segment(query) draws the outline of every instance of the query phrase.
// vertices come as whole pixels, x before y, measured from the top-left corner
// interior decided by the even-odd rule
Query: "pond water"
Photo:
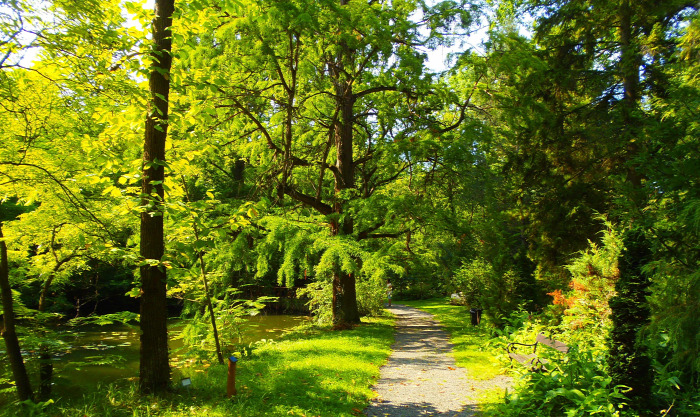
[[[138,326],[131,326],[114,324],[101,326],[83,326],[76,330],[60,332],[58,337],[66,347],[63,354],[54,356],[54,376],[53,397],[80,396],[88,389],[92,390],[99,384],[105,385],[126,378],[137,378],[139,369],[139,333]],[[308,321],[309,317],[281,315],[261,315],[248,318],[240,327],[241,343],[246,344],[264,339],[275,339],[291,329]],[[182,340],[178,338],[184,323],[178,320],[169,321],[170,355],[173,378],[178,378],[177,363],[183,359]],[[4,362],[0,367],[0,373],[9,378],[9,366]],[[239,343],[238,336],[233,340],[222,336],[222,344],[235,344]],[[36,365],[29,362],[29,372],[36,375]],[[0,395],[0,403],[3,402],[4,395]],[[37,383],[32,386],[36,389]]]

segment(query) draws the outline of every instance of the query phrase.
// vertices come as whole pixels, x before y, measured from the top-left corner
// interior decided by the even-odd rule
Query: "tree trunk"
[[[144,259],[158,261],[157,265],[144,264],[140,269],[141,281],[140,336],[140,377],[139,386],[141,394],[158,394],[168,390],[170,379],[168,356],[166,272],[161,262],[164,251],[163,209],[164,191],[163,186],[164,174],[165,146],[168,124],[169,77],[172,59],[171,54],[171,31],[174,0],[155,0],[155,16],[153,20],[153,48],[151,54],[152,63],[149,79],[149,85],[151,96],[150,106],[145,125],[144,152],[143,159],[144,163],[142,189],[143,198],[142,205],[148,207],[141,213],[140,254]]]
[[[354,188],[353,131],[354,113],[353,108],[355,100],[353,93],[351,79],[346,79],[347,73],[342,69],[352,61],[352,52],[347,45],[343,42],[333,73],[336,96],[336,107],[339,118],[334,131],[336,150],[336,165],[338,172],[335,178],[335,190],[337,196],[345,190]],[[339,270],[334,274],[332,307],[334,326],[340,328],[345,327],[350,324],[359,323],[360,319],[356,297],[355,276]],[[335,235],[352,235],[354,228],[354,221],[348,214],[344,214],[342,197],[338,196],[334,205],[334,211],[337,217],[337,222],[332,231]],[[340,4],[347,4],[345,0]]]
[[[199,263],[202,280],[205,293],[205,304],[209,311],[217,357],[220,364],[224,365],[224,359],[219,338],[215,312],[211,299],[208,282],[206,264],[204,258],[204,253],[200,250],[198,250],[197,255]],[[200,236],[196,221],[196,217],[192,215],[193,224],[192,225],[196,244],[200,242]],[[181,177],[183,187],[188,203],[192,202],[184,176]]]
[[[640,110],[640,71],[642,64],[642,57],[638,46],[635,41],[634,11],[631,0],[621,0],[618,11],[619,24],[620,54],[619,71],[624,90],[622,104],[623,138],[626,148],[625,160],[627,164],[627,173],[626,184],[633,211],[631,229],[626,232],[624,243],[625,249],[619,260],[620,277],[616,284],[616,294],[609,302],[611,310],[612,327],[610,331],[609,361],[610,373],[614,385],[626,385],[632,389],[627,395],[631,400],[629,406],[639,411],[646,411],[651,406],[651,394],[649,381],[653,381],[654,377],[650,359],[643,344],[638,343],[639,333],[650,321],[650,308],[647,300],[650,282],[643,270],[643,266],[652,260],[650,249],[640,226],[634,224],[637,214],[644,205],[644,191],[639,164],[634,159],[643,150],[639,135],[641,123],[636,113]]]
[[[617,294],[608,301],[612,311],[611,317],[613,325],[610,332],[610,349],[608,361],[613,386],[624,385],[632,389],[625,395],[630,399],[629,406],[638,411],[647,411],[651,403],[651,383],[654,378],[651,361],[644,343],[640,341],[640,333],[650,322],[650,309],[648,301],[650,280],[643,268],[652,258],[649,244],[640,228],[628,230],[624,238],[625,251],[621,255],[619,262],[620,277],[614,286]]]
[[[5,342],[7,354],[15,382],[16,387],[19,400],[24,401],[32,398],[32,390],[28,376],[21,353],[19,342],[16,334],[13,301],[10,283],[9,282],[9,267],[8,262],[7,249],[2,232],[2,226],[0,223],[0,288],[3,310],[3,326],[0,331]]]
[[[356,292],[355,279],[353,275],[342,272],[338,276],[340,294],[342,302],[340,303],[339,308],[334,314],[339,317],[339,325],[355,324],[360,322],[360,317],[358,309]]]
[[[338,172],[335,177],[335,185],[336,201],[333,207],[338,220],[331,232],[336,235],[352,235],[354,228],[354,221],[348,214],[344,214],[344,202],[340,194],[345,190],[354,188],[353,132],[354,112],[353,108],[355,101],[352,88],[353,82],[349,70],[352,66],[354,51],[343,41],[340,46],[340,50],[330,72],[334,83],[336,106],[336,112],[339,118],[334,128],[334,135],[336,150],[336,167]],[[338,269],[334,275],[332,306],[334,327],[341,328],[360,322],[356,296],[355,277]],[[350,0],[340,0],[341,6],[347,5]]]
[[[639,107],[640,101],[639,87],[640,83],[640,68],[642,64],[642,59],[640,51],[634,40],[634,26],[632,20],[633,12],[631,0],[622,0],[619,9],[620,24],[619,28],[620,48],[620,58],[619,69],[624,91],[622,103],[622,114],[624,134],[623,138],[626,142],[627,181],[631,187],[632,201],[639,209],[643,197],[642,192],[642,176],[639,171],[638,163],[634,162],[634,158],[641,152],[639,140],[637,115],[635,114]]]
[[[201,250],[198,254],[202,279],[205,292],[205,302],[209,311],[215,345],[216,352],[219,363],[223,365],[224,363],[224,359],[219,338],[215,312],[211,299],[206,271],[206,266]],[[193,224],[196,241],[199,242],[199,235],[197,226]]]
[[[39,390],[38,397],[40,401],[46,401],[50,398],[53,373],[53,365],[52,356],[48,346],[45,342],[41,342],[39,349],[40,352],[39,357]],[[41,291],[37,311],[42,314],[45,311],[47,295],[56,272],[62,263],[59,263],[45,281]],[[38,330],[41,335],[42,339],[46,339],[46,329]]]
[[[199,256],[201,272],[205,291],[206,303],[207,307],[209,311],[215,345],[216,352],[219,363],[223,365],[224,363],[224,359],[219,338],[218,330],[216,321],[216,317],[213,305],[211,301],[211,297],[208,286],[208,281],[206,275],[206,271],[202,253],[200,253]]]

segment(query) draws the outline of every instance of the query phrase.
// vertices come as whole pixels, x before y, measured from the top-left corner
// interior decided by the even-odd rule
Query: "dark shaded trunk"
[[[653,376],[650,358],[644,343],[640,341],[640,331],[649,324],[651,315],[648,301],[650,281],[643,268],[652,258],[648,242],[640,228],[627,231],[624,240],[625,250],[620,257],[619,264],[620,277],[615,286],[616,294],[609,302],[611,309],[612,328],[610,334],[610,353],[608,361],[613,386],[624,385],[632,389],[625,395],[631,400],[628,405],[639,411],[647,411],[651,404],[651,391]]]
[[[360,318],[358,310],[357,303],[355,283],[355,279],[353,275],[342,272],[334,274],[333,289],[333,315],[334,327],[339,328],[344,328],[352,324],[360,323]]]
[[[148,208],[141,213],[140,246],[140,255],[147,260],[159,261],[155,266],[147,264],[140,267],[141,285],[140,330],[140,372],[139,389],[142,394],[160,394],[169,388],[170,372],[168,357],[166,271],[160,262],[164,253],[163,206],[164,193],[163,184],[164,176],[165,144],[168,126],[168,101],[170,85],[169,78],[171,63],[171,31],[174,0],[155,0],[155,16],[153,22],[153,48],[151,54],[152,61],[149,82],[149,87],[151,95],[150,106],[145,125],[144,152],[143,159],[144,163],[142,189],[143,197],[142,205]]]
[[[7,355],[9,360],[19,400],[24,401],[32,398],[32,391],[31,386],[22,356],[20,347],[15,328],[15,322],[13,300],[9,278],[9,270],[7,250],[2,231],[2,226],[0,223],[0,293],[2,301],[3,311],[3,326],[0,330],[6,346]]]
[[[357,302],[355,277],[351,274],[344,272],[336,264],[336,270],[333,277],[332,311],[333,317],[333,324],[335,328],[341,329],[360,322],[360,317]],[[331,231],[333,235],[351,235],[353,230],[352,219],[346,219],[340,227],[337,222],[334,223]],[[336,213],[342,213],[341,207],[338,203]]]
[[[611,310],[612,327],[610,333],[609,357],[608,362],[613,385],[624,385],[632,389],[625,395],[631,399],[628,406],[639,411],[647,411],[651,404],[651,383],[654,379],[650,358],[643,343],[639,343],[640,331],[650,323],[650,307],[648,301],[650,279],[641,269],[652,260],[649,244],[640,226],[636,222],[639,212],[644,206],[644,194],[642,170],[635,158],[641,153],[644,145],[640,140],[640,127],[643,123],[637,114],[640,110],[640,72],[642,65],[642,57],[638,46],[635,42],[634,12],[631,0],[621,0],[618,11],[620,47],[619,71],[624,90],[624,95],[621,105],[623,128],[623,138],[626,149],[625,162],[627,163],[626,194],[630,197],[633,213],[631,217],[631,229],[626,232],[624,239],[625,250],[619,260],[620,277],[615,286],[616,294],[609,302]]]
[[[620,25],[619,29],[620,47],[620,58],[619,69],[624,91],[622,103],[622,117],[624,134],[623,139],[626,143],[627,181],[631,189],[632,201],[637,207],[641,207],[642,191],[642,178],[638,164],[634,160],[641,151],[639,139],[638,118],[636,114],[639,108],[640,100],[639,88],[640,84],[640,70],[642,63],[642,58],[639,49],[634,40],[633,10],[631,0],[622,0],[619,10]]]
[[[236,196],[241,196],[243,192],[245,185],[245,180],[244,173],[245,175],[246,161],[243,159],[236,159],[233,166],[232,172],[232,176],[236,189]]]
[[[39,385],[39,395],[38,397],[40,401],[47,401],[51,395],[51,391],[53,372],[53,364],[52,357],[49,346],[45,343],[42,342],[39,349],[39,374],[40,378]],[[45,281],[41,292],[37,310],[41,313],[45,311],[47,295],[51,285],[55,277],[55,273],[62,263],[58,263],[51,275]],[[46,330],[40,330],[42,338],[46,338]]]
[[[53,373],[54,370],[51,352],[46,344],[42,344],[40,347],[39,362],[39,374],[40,378],[39,395],[39,401],[46,401],[50,399],[51,395],[51,389]]]
[[[333,293],[333,323],[338,327],[342,327],[348,324],[359,323],[360,319],[356,297],[355,276],[339,270],[334,274]],[[343,111],[343,119],[336,131],[337,165],[340,181],[336,180],[335,193],[340,193],[344,190],[354,188],[354,174],[352,152],[352,126],[351,121],[352,113],[352,104],[346,105],[346,110],[349,106],[349,112]],[[354,230],[354,221],[348,214],[343,214],[343,202],[338,200],[334,206],[334,211],[339,219],[332,232],[333,234],[351,236]]]

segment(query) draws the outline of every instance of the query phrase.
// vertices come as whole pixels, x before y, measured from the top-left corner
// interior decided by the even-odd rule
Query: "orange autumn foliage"
[[[565,308],[571,308],[575,304],[578,297],[572,296],[568,298],[564,296],[561,290],[558,289],[546,294],[554,297],[553,304],[555,305],[559,305]]]

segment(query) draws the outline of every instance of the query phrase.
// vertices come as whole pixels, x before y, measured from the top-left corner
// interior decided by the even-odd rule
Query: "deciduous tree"
[[[141,331],[139,388],[142,394],[161,394],[169,388],[170,376],[167,323],[167,287],[165,266],[162,264],[164,251],[164,234],[163,225],[164,211],[165,147],[168,128],[168,112],[170,85],[169,77],[172,60],[172,38],[171,31],[174,9],[174,0],[156,0],[153,22],[153,43],[150,56],[151,62],[149,81],[150,101],[146,120],[143,159],[142,206],[140,236],[140,252],[145,264],[140,267],[141,291],[140,327]]]

